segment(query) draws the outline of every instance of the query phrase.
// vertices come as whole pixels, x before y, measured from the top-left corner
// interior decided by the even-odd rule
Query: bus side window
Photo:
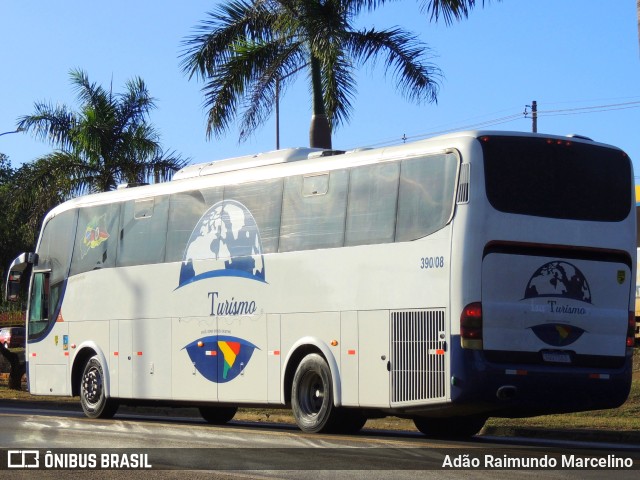
[[[279,251],[284,252],[313,249],[343,247],[349,172],[345,169],[326,174],[289,177],[285,179],[282,212],[282,224],[280,234],[280,244]]]
[[[399,162],[394,162],[354,168],[351,172],[347,217],[345,245],[350,246],[394,242],[396,211],[400,166]]]
[[[283,179],[274,179],[245,184],[225,186],[224,191],[224,200],[236,200],[245,206],[253,216],[259,230],[261,241],[262,253],[273,253],[278,251],[281,216],[283,184]]]
[[[120,203],[79,209],[76,237],[72,259],[70,275],[73,275],[97,269],[114,267],[118,240],[118,230],[120,218]]]
[[[454,154],[445,154],[405,160],[401,162],[400,186],[398,202],[398,212],[396,232],[396,241],[409,241],[418,239],[435,232],[445,226],[451,218],[454,202],[455,183],[458,164],[458,157]]]
[[[122,219],[121,236],[118,248],[117,266],[144,265],[164,262],[167,231],[167,222],[169,206],[169,196],[160,196],[153,198],[142,199],[125,202],[122,211]]]
[[[165,262],[171,262],[182,261],[188,241],[194,229],[207,208],[204,197],[201,191],[197,190],[194,191],[171,194],[168,218],[167,240]]]

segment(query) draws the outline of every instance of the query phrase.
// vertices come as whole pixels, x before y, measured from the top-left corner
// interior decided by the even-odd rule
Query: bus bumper
[[[632,376],[632,356],[627,354],[621,367],[616,369],[606,369],[583,367],[572,367],[567,365],[511,364],[489,362],[482,351],[460,350],[459,354],[464,357],[462,362],[455,362],[462,367],[452,368],[451,385],[451,394],[452,406],[462,409],[488,412],[490,416],[505,417],[520,417],[612,408],[616,408],[625,402],[630,392]]]

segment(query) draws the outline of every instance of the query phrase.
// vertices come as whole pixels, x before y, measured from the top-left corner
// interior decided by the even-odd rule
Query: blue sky
[[[564,135],[576,133],[623,148],[633,159],[637,177],[640,173],[640,61],[635,0],[516,0],[492,1],[472,12],[469,18],[451,26],[431,24],[426,16],[419,13],[416,1],[405,0],[391,3],[372,14],[361,15],[359,25],[384,29],[398,25],[415,33],[430,47],[434,62],[444,71],[437,104],[411,105],[397,91],[392,77],[385,77],[381,67],[366,67],[357,73],[357,94],[350,123],[341,127],[333,136],[334,149],[400,143],[404,135],[415,140],[450,130],[484,127],[495,129],[531,131],[531,120],[523,115],[526,106],[536,99],[539,111],[538,132]],[[220,1],[112,0],[105,2],[66,0],[60,2],[0,0],[0,133],[14,130],[18,116],[32,113],[35,100],[78,106],[67,74],[71,68],[83,68],[92,80],[121,93],[128,78],[142,76],[159,107],[151,113],[151,121],[161,133],[163,148],[176,151],[196,163],[275,149],[275,117],[270,118],[247,142],[238,143],[239,130],[232,127],[224,137],[207,140],[201,83],[187,78],[180,69],[181,43]],[[307,146],[310,106],[306,77],[302,74],[281,98],[281,147]],[[0,135],[0,152],[7,154],[15,167],[50,152],[52,147],[25,134]]]

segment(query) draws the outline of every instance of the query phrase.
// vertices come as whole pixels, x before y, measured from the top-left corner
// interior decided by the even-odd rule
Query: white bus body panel
[[[336,404],[374,408],[410,404],[415,400],[392,400],[390,336],[392,312],[439,310],[448,313],[450,226],[425,239],[401,245],[375,245],[264,256],[267,273],[266,282],[230,277],[206,280],[178,287],[180,264],[161,264],[90,272],[92,281],[87,280],[88,273],[70,277],[61,313],[64,320],[53,328],[69,328],[68,345],[77,345],[92,338],[104,353],[111,381],[110,396],[126,399],[170,399],[182,401],[218,401],[228,403],[283,403],[282,378],[287,358],[304,338],[313,338],[327,350],[335,384]],[[227,382],[217,383],[207,379],[189,356],[187,345],[213,335],[236,337],[254,347],[252,355],[235,378]],[[48,338],[31,346],[39,355],[51,359],[55,353],[39,353],[52,348],[65,361],[61,333],[54,332]],[[255,301],[256,311],[249,315],[216,315],[220,306],[233,301]],[[34,394],[51,394],[50,387],[35,381],[31,387]],[[216,269],[218,261],[202,261],[201,269]],[[104,298],[114,299],[106,308],[100,308]],[[428,259],[438,257],[438,267],[428,264]],[[441,393],[432,401],[442,401],[447,393]],[[60,337],[58,347],[48,339]],[[391,281],[395,278],[406,278],[405,282]],[[271,381],[278,377],[277,389]],[[292,275],[300,280],[291,282]]]

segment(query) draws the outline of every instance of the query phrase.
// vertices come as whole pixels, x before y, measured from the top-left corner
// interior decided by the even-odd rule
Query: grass
[[[520,428],[571,429],[607,430],[612,431],[640,431],[640,380],[633,380],[629,397],[623,405],[614,409],[592,411],[584,412],[513,419],[491,418],[487,423],[487,427]]]
[[[630,393],[626,402],[618,408],[556,415],[549,415],[526,418],[511,419],[491,418],[487,423],[487,427],[516,428],[565,429],[578,429],[620,431],[640,431],[640,348],[635,348],[634,353],[633,379]]]

